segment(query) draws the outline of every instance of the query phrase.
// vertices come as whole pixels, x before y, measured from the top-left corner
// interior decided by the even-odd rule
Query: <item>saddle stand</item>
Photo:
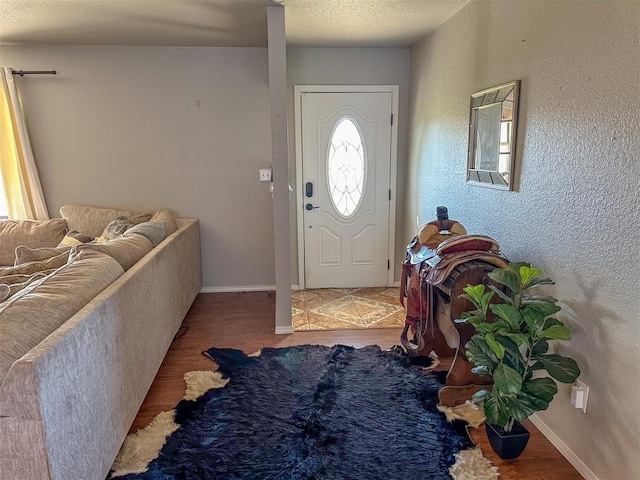
[[[401,336],[401,341],[408,354],[414,356],[429,356],[433,351],[441,360],[449,357],[451,364],[445,380],[447,386],[487,385],[491,383],[491,378],[474,375],[471,371],[474,365],[466,357],[464,345],[476,332],[471,324],[457,324],[453,321],[460,318],[462,313],[474,308],[472,304],[460,296],[467,285],[490,284],[487,274],[496,268],[505,268],[509,261],[499,253],[499,244],[490,237],[481,235],[468,235],[462,224],[448,219],[447,207],[437,207],[438,219],[425,225],[419,233],[407,247],[407,256],[403,264],[400,293],[400,301],[407,310],[405,326]]]

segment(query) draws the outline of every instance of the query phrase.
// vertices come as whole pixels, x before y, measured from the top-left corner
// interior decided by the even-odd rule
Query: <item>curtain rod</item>
[[[54,70],[47,70],[33,71],[13,70],[12,68],[12,74],[21,76],[35,74],[45,74],[54,75],[58,73]]]

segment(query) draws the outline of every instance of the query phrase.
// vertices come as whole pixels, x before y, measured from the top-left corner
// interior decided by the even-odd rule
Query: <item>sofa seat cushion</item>
[[[50,247],[56,247],[64,237],[67,230],[67,224],[63,219],[58,218],[44,221],[22,220],[10,220],[0,221],[0,265],[13,265],[15,260],[15,250],[17,246],[24,245],[31,248]]]
[[[100,252],[108,255],[115,259],[122,267],[126,271],[153,249],[152,243],[144,236],[137,234],[132,234],[129,236],[125,236],[99,243],[90,243],[78,245],[72,249],[72,256],[86,250],[91,250]]]
[[[69,230],[75,230],[84,235],[92,237],[99,237],[107,225],[120,217],[125,218],[133,225],[151,220],[152,213],[141,213],[132,211],[76,205],[66,205],[61,207],[60,212],[61,216],[66,222]]]
[[[107,286],[124,273],[122,267],[112,258],[102,253],[89,250],[80,253],[71,261],[50,275],[33,283],[0,305],[0,382],[1,383],[14,362],[34,347],[76,313]]]

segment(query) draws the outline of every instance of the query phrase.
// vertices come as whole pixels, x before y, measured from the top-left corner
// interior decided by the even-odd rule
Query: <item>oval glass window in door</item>
[[[359,126],[353,118],[346,116],[337,121],[329,140],[329,146],[327,152],[327,173],[328,189],[333,206],[342,217],[350,217],[356,212],[363,198],[367,163],[365,147]]]

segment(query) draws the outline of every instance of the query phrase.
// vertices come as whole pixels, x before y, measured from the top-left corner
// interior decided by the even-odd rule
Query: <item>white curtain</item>
[[[22,107],[11,68],[0,66],[0,172],[6,198],[9,218],[16,219],[28,219],[43,220],[49,218],[42,188],[39,178],[28,135]]]

